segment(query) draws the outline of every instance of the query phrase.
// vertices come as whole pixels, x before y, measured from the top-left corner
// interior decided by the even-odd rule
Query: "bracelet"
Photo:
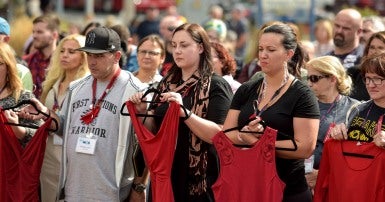
[[[133,183],[131,187],[133,190],[139,193],[143,193],[145,191],[146,187],[146,185],[142,183]]]
[[[237,133],[237,138],[240,142],[245,143],[245,142],[240,135],[240,133]]]
[[[184,121],[185,121],[190,118],[193,112],[192,111],[191,109],[188,114],[184,117]]]

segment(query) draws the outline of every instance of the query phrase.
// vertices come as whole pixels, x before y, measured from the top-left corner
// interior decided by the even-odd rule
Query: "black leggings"
[[[309,189],[305,191],[300,193],[288,196],[284,196],[283,201],[284,202],[312,202],[312,195],[310,189]]]

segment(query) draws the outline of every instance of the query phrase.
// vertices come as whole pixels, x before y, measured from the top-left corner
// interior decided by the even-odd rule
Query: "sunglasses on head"
[[[177,28],[173,26],[169,26],[168,28],[167,26],[167,30],[171,32],[172,32]]]
[[[324,78],[328,78],[330,76],[328,75],[308,75],[307,78],[308,82],[310,79],[310,82],[315,83],[317,83],[320,79]]]

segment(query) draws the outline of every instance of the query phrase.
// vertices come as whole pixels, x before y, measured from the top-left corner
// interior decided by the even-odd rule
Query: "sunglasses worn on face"
[[[308,82],[310,79],[310,82],[315,83],[317,83],[320,79],[324,78],[328,78],[330,76],[328,75],[308,75],[307,78]]]

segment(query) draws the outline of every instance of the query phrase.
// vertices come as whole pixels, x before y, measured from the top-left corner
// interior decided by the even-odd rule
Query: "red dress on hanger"
[[[359,143],[356,141],[344,141],[329,139],[325,143],[315,188],[314,202],[328,202],[339,201],[360,202],[364,201],[377,202],[381,202],[385,201],[385,150],[376,146],[373,142],[367,143]],[[352,153],[369,155],[373,158],[368,158],[344,155],[343,151]]]
[[[259,141],[250,148],[245,149],[236,147],[223,131],[220,132],[213,137],[213,143],[218,153],[220,164],[220,173],[218,178],[212,187],[216,201],[226,202],[225,201],[231,202],[235,201],[240,202],[282,202],[285,184],[279,177],[276,170],[275,155],[275,143],[277,134],[276,130],[267,127]]]
[[[0,108],[0,186],[0,201],[9,202],[39,202],[38,190],[40,173],[43,161],[48,131],[52,121],[50,117],[37,131],[25,148],[22,147],[10,126],[3,123],[8,121]]]
[[[171,172],[178,132],[179,120],[180,105],[175,102],[171,102],[158,132],[154,135],[137,119],[136,114],[137,113],[134,105],[130,100],[126,103],[134,128],[135,132],[139,141],[139,144],[143,152],[144,158],[150,172],[152,195],[153,202],[173,202],[174,199],[171,181]]]

